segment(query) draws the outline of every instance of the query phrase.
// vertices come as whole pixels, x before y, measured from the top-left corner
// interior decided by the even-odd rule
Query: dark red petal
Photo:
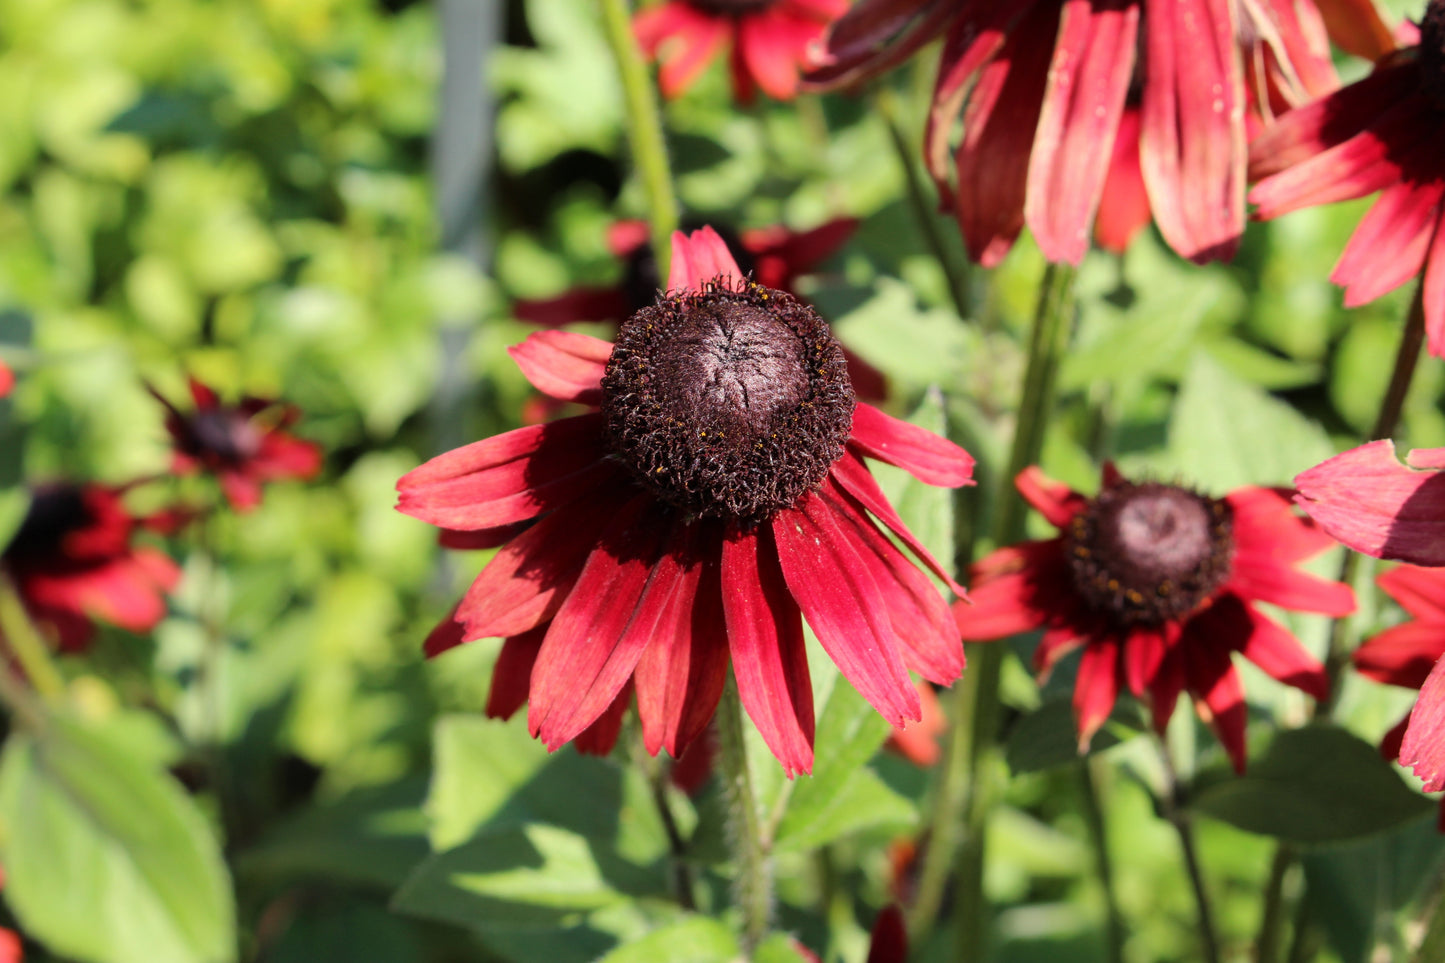
[[[1418,276],[1423,268],[1440,215],[1440,201],[1445,192],[1445,185],[1434,183],[1419,184],[1406,180],[1388,186],[1361,221],[1332,272],[1329,279],[1345,288],[1345,306],[1354,307],[1370,302]]]
[[[679,231],[672,235],[672,257],[667,290],[672,293],[702,290],[703,285],[720,277],[730,284],[742,284],[743,277],[731,253],[722,239],[710,226],[705,226],[687,235]]]
[[[1164,627],[1141,626],[1131,631],[1125,638],[1122,662],[1125,676],[1130,690],[1135,696],[1142,696],[1155,677],[1166,655],[1169,646]],[[1178,630],[1174,623],[1167,623],[1177,636]]]
[[[1411,714],[1399,754],[1400,763],[1409,767],[1424,781],[1423,789],[1428,792],[1445,790],[1445,659],[1435,665],[1423,686]]]
[[[1074,712],[1078,728],[1078,746],[1081,754],[1087,752],[1093,736],[1109,716],[1117,699],[1120,681],[1118,640],[1111,634],[1088,639],[1080,662],[1073,698]]]
[[[1046,682],[1054,669],[1061,660],[1090,641],[1089,637],[1080,626],[1066,625],[1045,631],[1032,656],[1032,663],[1041,685]]]
[[[1179,254],[1197,261],[1231,258],[1243,231],[1246,154],[1242,74],[1235,38],[1234,0],[1145,0],[1146,76],[1141,107],[1141,164],[1156,223],[1167,241]]]
[[[827,497],[809,493],[793,508],[779,513],[771,522],[781,566],[788,588],[821,644],[856,690],[895,727],[921,718],[921,707],[894,640],[885,605],[869,562],[841,522]]]
[[[1202,719],[1211,725],[1230,758],[1236,771],[1243,772],[1245,767],[1245,731],[1247,712],[1242,685],[1230,657],[1231,649],[1236,647],[1227,640],[1217,640],[1204,633],[1202,619],[1196,618],[1187,625],[1179,645],[1179,651],[1184,660],[1187,686],[1195,698],[1196,710]]]
[[[1362,675],[1383,683],[1412,688],[1421,688],[1434,665],[1445,652],[1445,622],[1410,621],[1387,629],[1367,641],[1352,653],[1353,665]]]
[[[756,279],[766,286],[787,290],[798,276],[806,273],[839,251],[855,233],[859,223],[856,218],[842,218],[827,222],[811,230],[795,233],[780,225],[743,231],[741,237],[743,245],[760,265]],[[766,262],[777,266],[770,276],[765,276],[760,264]]]
[[[609,342],[578,333],[562,331],[544,331],[531,334],[519,345],[510,346],[507,350],[532,385],[542,392],[558,400],[587,405],[600,405],[602,398],[601,382],[612,347]]]
[[[585,755],[604,756],[610,754],[615,746],[620,733],[624,716],[632,697],[632,686],[629,681],[596,720],[572,740],[577,751]]]
[[[1031,466],[1022,470],[1015,478],[1015,486],[1026,501],[1052,524],[1061,530],[1067,528],[1075,515],[1083,509],[1087,503],[1086,498],[1066,485],[1048,478],[1037,466]]]
[[[220,401],[218,394],[210,387],[193,376],[188,376],[188,385],[196,410],[217,408]]]
[[[1421,619],[1445,622],[1445,570],[1407,565],[1400,565],[1376,577],[1376,582],[1386,593],[1410,613]]]
[[[424,642],[423,651],[428,658],[438,655],[467,641],[465,626],[457,617],[457,605],[432,629]]]
[[[655,606],[662,603],[677,572],[664,553],[672,516],[656,512],[657,502],[649,495],[638,495],[611,519],[549,627],[533,672],[528,715],[529,730],[552,750],[571,740],[599,718],[630,679],[648,639],[646,634],[628,631],[634,620],[654,621]],[[648,588],[658,586],[653,600],[646,599]]]
[[[453,550],[468,550],[473,551],[495,548],[505,544],[524,531],[533,523],[527,521],[493,528],[470,531],[443,529],[438,532],[438,543],[441,547]]]
[[[1225,499],[1233,515],[1233,538],[1237,556],[1248,556],[1288,563],[1305,560],[1335,545],[1335,541],[1311,520],[1297,515],[1292,504],[1293,489],[1250,487],[1235,489]]]
[[[1400,465],[1395,456],[1393,442],[1380,440],[1346,451],[1300,474],[1295,480],[1298,504],[1334,537],[1353,549],[1379,558],[1391,558],[1424,565],[1445,566],[1445,478],[1434,471],[1420,471]],[[1426,453],[1411,452],[1412,463]]]
[[[1329,693],[1329,680],[1322,666],[1291,633],[1257,610],[1234,597],[1226,595],[1212,606],[1223,616],[1243,622],[1244,640],[1240,653],[1274,679],[1299,689],[1319,701],[1327,700]]]
[[[1408,713],[1383,736],[1378,749],[1384,759],[1392,761],[1398,759],[1403,739],[1409,723],[1409,715]]]
[[[872,930],[869,953],[865,963],[906,963],[908,951],[908,941],[902,913],[896,905],[890,904],[880,912]]]
[[[1121,255],[1139,232],[1150,223],[1152,216],[1140,164],[1139,144],[1140,136],[1140,119],[1137,107],[1126,106],[1120,120],[1109,165],[1094,224],[1094,235],[1101,248]]]
[[[813,760],[814,713],[800,611],[787,588],[771,533],[765,525],[753,533],[732,532],[723,542],[721,578],[725,620],[735,676],[742,705],[788,776],[811,772]]]
[[[490,528],[535,517],[572,499],[616,474],[619,469],[603,460],[607,453],[603,415],[589,414],[541,425],[522,428],[442,454],[403,476],[398,482],[399,511],[441,527],[466,530]]]
[[[926,484],[951,488],[971,484],[974,459],[961,447],[929,431],[888,415],[868,404],[860,402],[855,409],[850,442],[868,455],[903,469]]]
[[[821,56],[822,66],[810,73],[805,86],[810,89],[830,89],[853,84],[869,77],[877,76],[903,62],[947,27],[955,15],[956,5],[945,0],[869,0],[861,0],[829,30]]]
[[[1229,580],[1225,588],[1248,600],[1264,601],[1291,610],[1341,616],[1352,613],[1356,606],[1353,590],[1348,585],[1323,579],[1294,569],[1277,562],[1250,557],[1237,557],[1233,563]]]
[[[1047,260],[1079,264],[1088,249],[1090,229],[1110,166],[1112,150],[1133,71],[1139,7],[1135,0],[1096,0],[1092,2],[1065,2],[1030,160],[1025,218]]]
[[[953,607],[956,622],[964,640],[983,641],[1001,638],[1038,628],[1059,611],[1058,601],[1074,595],[1068,570],[1061,553],[1061,540],[1022,543],[997,550],[975,565],[972,573],[973,587],[969,600],[972,604],[957,602]]]
[[[488,717],[508,719],[526,703],[530,689],[531,675],[546,632],[545,625],[505,640],[494,667],[485,712]]]
[[[1176,644],[1167,651],[1145,695],[1150,708],[1152,723],[1157,733],[1163,735],[1174,712],[1180,695],[1185,688],[1184,659],[1180,650]]]
[[[1437,210],[1435,233],[1426,256],[1426,261],[1421,293],[1427,339],[1428,350],[1434,357],[1445,357],[1445,230],[1441,229],[1442,216],[1440,212],[1441,201],[1436,200]]]

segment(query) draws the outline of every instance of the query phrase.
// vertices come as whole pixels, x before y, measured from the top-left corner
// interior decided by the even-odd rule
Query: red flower
[[[13,388],[15,382],[15,378],[12,370],[0,359],[0,398],[7,396]]]
[[[1445,476],[1438,471],[1445,467],[1445,448],[1412,450],[1407,457],[1409,467],[1399,464],[1391,440],[1378,440],[1344,452],[1298,475],[1296,502],[1329,534],[1352,549],[1378,558],[1395,559],[1427,566],[1445,566]]]
[[[1237,651],[1272,676],[1319,699],[1327,695],[1324,671],[1291,634],[1256,609],[1253,601],[1338,616],[1354,611],[1354,597],[1348,586],[1296,571],[1294,564],[1331,546],[1330,538],[1291,511],[1287,492],[1248,486],[1216,500],[1176,486],[1126,481],[1107,465],[1101,493],[1089,499],[1029,468],[1015,480],[1023,497],[1064,534],[1051,540],[1022,543],[996,551],[974,567],[973,605],[954,605],[964,639],[985,641],[1042,627],[1044,634],[1034,656],[1035,667],[1046,675],[1066,653],[1083,648],[1073,699],[1083,748],[1109,715],[1123,685],[1150,703],[1156,728],[1162,732],[1183,689],[1193,694],[1200,715],[1212,725],[1237,769],[1243,770],[1246,711],[1242,686],[1230,657]]]
[[[670,99],[681,95],[728,43],[732,43],[731,68],[735,97],[742,102],[750,102],[757,87],[774,99],[790,100],[798,93],[801,67],[806,63],[809,47],[820,39],[827,25],[847,10],[848,0],[671,0],[640,12],[634,18],[634,31],[646,56],[660,60],[659,84],[662,94]]]
[[[1421,43],[1385,58],[1371,75],[1309,106],[1288,113],[1253,143],[1250,153],[1250,179],[1259,181],[1250,194],[1258,219],[1271,219],[1300,208],[1381,193],[1360,223],[1331,274],[1331,280],[1345,288],[1344,302],[1349,308],[1374,300],[1424,272],[1423,301],[1430,352],[1445,356],[1445,231],[1439,231],[1445,191],[1445,18],[1445,1],[1432,0],[1421,25]]]
[[[487,710],[505,716],[528,701],[530,729],[552,749],[585,733],[607,745],[634,690],[647,750],[679,755],[711,719],[731,660],[743,705],[788,773],[811,771],[814,722],[800,615],[805,618],[846,678],[896,727],[922,715],[907,668],[944,685],[963,669],[962,649],[942,597],[878,526],[880,522],[942,579],[948,573],[908,532],[865,466],[865,455],[900,466],[931,485],[968,484],[973,460],[958,446],[855,401],[837,345],[816,313],[787,294],[744,281],[721,239],[707,227],[690,238],[675,234],[668,296],[622,325],[616,345],[578,334],[551,331],[534,334],[510,352],[536,388],[558,399],[601,408],[598,412],[516,430],[439,456],[399,480],[400,511],[445,528],[484,533],[476,540],[502,546],[452,614],[427,641],[429,655],[474,637],[505,637]]]
[[[989,267],[999,263],[1027,222],[1047,259],[1080,263],[1110,170],[1131,86],[1137,87],[1140,124],[1138,144],[1142,180],[1154,218],[1166,240],[1179,254],[1200,261],[1232,256],[1243,228],[1247,90],[1241,46],[1272,70],[1317,47],[1296,16],[1280,17],[1273,4],[1253,5],[1247,13],[1233,0],[1020,0],[1011,4],[976,0],[862,0],[830,30],[825,65],[808,80],[827,85],[848,84],[892,68],[940,33],[946,35],[923,152],[944,200],[955,211],[972,258]],[[949,146],[957,117],[963,118],[963,139],[955,151]],[[1127,233],[1126,225],[1110,225],[1112,239]]]
[[[12,579],[31,616],[62,652],[85,649],[94,635],[94,618],[134,632],[147,632],[167,614],[164,594],[173,588],[181,575],[175,563],[159,550],[130,544],[137,527],[161,528],[169,524],[170,515],[136,519],[122,505],[123,490],[94,484],[79,485],[62,483],[36,488],[27,514],[14,538],[0,556],[0,567]]]
[[[223,405],[215,391],[193,377],[188,381],[195,408],[187,414],[181,411],[151,386],[147,389],[166,407],[166,426],[174,445],[172,470],[179,475],[204,471],[216,475],[231,506],[238,511],[247,511],[259,505],[263,483],[283,479],[310,479],[320,471],[322,461],[320,448],[285,431],[300,415],[295,408],[272,400],[244,396],[237,405]]]

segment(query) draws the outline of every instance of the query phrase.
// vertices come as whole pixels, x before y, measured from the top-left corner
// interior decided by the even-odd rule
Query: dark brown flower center
[[[1233,555],[1232,514],[1228,504],[1177,486],[1151,482],[1141,483],[1119,482],[1105,488],[1073,520],[1064,538],[1075,586],[1091,607],[1126,624],[1157,624],[1187,615],[1215,593],[1227,579]]]
[[[1418,55],[1418,63],[1423,91],[1437,109],[1445,110],[1445,0],[1431,0],[1420,23],[1420,45]]]
[[[26,514],[17,532],[2,554],[5,559],[11,561],[27,561],[51,558],[60,554],[65,537],[72,532],[87,527],[94,520],[79,487],[67,484],[54,484],[37,489],[34,493]]]
[[[773,5],[777,0],[688,0],[688,4],[706,13],[721,16],[739,16],[762,11]]]
[[[792,505],[806,492],[817,488],[841,453],[851,427],[855,398],[841,350],[824,321],[810,308],[789,295],[748,282],[731,287],[720,280],[703,290],[664,298],[634,315],[621,328],[603,379],[603,406],[614,451],[642,483],[666,501],[693,514],[757,523]]]
[[[193,456],[204,457],[209,456],[227,464],[238,465],[254,457],[259,451],[262,439],[260,431],[245,412],[233,409],[215,408],[199,410],[185,420],[184,437],[181,447]]]

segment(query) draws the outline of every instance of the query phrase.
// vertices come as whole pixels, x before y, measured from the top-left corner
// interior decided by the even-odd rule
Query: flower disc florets
[[[1422,86],[1428,98],[1437,109],[1445,110],[1445,3],[1440,0],[1431,0],[1420,23],[1420,42],[1418,60]]]
[[[749,282],[733,283],[719,277],[699,290],[673,294],[638,312],[621,327],[603,379],[603,406],[613,450],[645,486],[666,501],[693,514],[755,524],[796,503],[804,493],[816,489],[841,453],[851,428],[855,399],[840,346],[818,314],[790,295]]]
[[[1232,512],[1228,504],[1181,487],[1152,482],[1138,484],[1121,481],[1106,487],[1074,517],[1066,533],[1066,549],[1075,585],[1090,606],[1127,624],[1157,624],[1189,614],[1215,593],[1227,579],[1234,551]]]

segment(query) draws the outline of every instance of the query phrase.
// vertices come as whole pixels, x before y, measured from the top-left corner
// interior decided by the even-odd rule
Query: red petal
[[[1233,514],[1233,536],[1237,557],[1248,556],[1274,560],[1281,563],[1299,562],[1336,545],[1335,541],[1308,518],[1302,518],[1296,514],[1291,501],[1293,490],[1261,487],[1244,487],[1231,492],[1225,499]]]
[[[814,713],[800,612],[787,588],[771,532],[764,525],[754,533],[732,533],[722,545],[722,591],[728,640],[741,703],[788,776],[811,772],[813,760]]]
[[[600,405],[602,399],[601,382],[612,347],[609,342],[578,333],[559,331],[544,331],[531,334],[520,344],[506,349],[532,385],[544,393],[559,400],[588,405]]]
[[[880,912],[872,931],[869,952],[865,963],[906,963],[908,948],[907,934],[902,914],[896,905],[890,904]]]
[[[1185,685],[1183,656],[1177,644],[1167,652],[1148,688],[1146,699],[1150,708],[1152,722],[1156,732],[1162,736],[1166,730]]]
[[[1384,759],[1392,761],[1398,759],[1403,739],[1409,723],[1409,715],[1408,713],[1383,736],[1378,749]]]
[[[1143,626],[1133,629],[1125,638],[1123,654],[1124,674],[1131,692],[1140,697],[1153,681],[1167,653],[1170,644],[1164,632],[1171,631],[1177,637],[1178,630],[1175,623],[1167,623],[1168,628]]]
[[[485,712],[488,717],[508,719],[526,703],[530,689],[531,675],[546,632],[546,625],[505,640],[494,667]]]
[[[741,232],[741,242],[759,264],[756,279],[763,285],[787,291],[797,277],[806,273],[839,251],[856,231],[859,221],[853,218],[843,218],[830,221],[809,231],[795,233],[780,225]],[[766,275],[762,268],[764,262],[776,266],[774,270]]]
[[[868,455],[903,469],[926,484],[951,488],[971,484],[974,459],[961,447],[929,431],[888,415],[868,404],[859,402],[854,413],[850,442]]]
[[[1407,565],[1400,565],[1378,576],[1375,581],[1386,593],[1410,613],[1421,619],[1445,622],[1445,570]]]
[[[779,100],[791,100],[798,92],[800,64],[810,44],[821,37],[825,24],[810,20],[797,20],[774,8],[742,19],[739,25],[737,44],[742,58],[752,78],[767,95]]]
[[[1111,634],[1090,639],[1084,648],[1078,671],[1073,698],[1074,712],[1078,728],[1078,746],[1081,754],[1087,752],[1093,736],[1107,719],[1117,699],[1120,679],[1118,641]]]
[[[685,291],[701,291],[706,284],[719,280],[731,286],[743,283],[743,277],[731,253],[722,239],[710,226],[704,226],[688,236],[679,231],[672,235],[672,257],[667,290],[673,293]]]
[[[552,750],[574,738],[603,714],[630,678],[648,640],[646,633],[629,631],[634,621],[651,624],[678,572],[664,551],[669,516],[657,517],[655,501],[649,494],[632,499],[609,523],[547,631],[533,674],[529,702],[529,729]]]
[[[684,92],[721,50],[733,33],[729,20],[696,11],[688,4],[675,0],[664,5],[640,12],[634,19],[634,30],[645,55],[660,58],[659,87],[664,97],[672,99]]]
[[[1346,451],[1296,476],[1297,503],[1330,534],[1353,549],[1379,558],[1391,558],[1424,565],[1445,566],[1445,480],[1435,472],[1413,470],[1397,462],[1392,441],[1380,440]]]
[[[1090,641],[1083,629],[1071,624],[1045,631],[1032,656],[1032,663],[1041,685],[1046,682],[1059,662],[1064,658]]]
[[[1299,689],[1319,701],[1327,700],[1329,693],[1329,681],[1323,667],[1292,634],[1258,611],[1232,596],[1224,596],[1212,608],[1220,611],[1220,616],[1240,621],[1245,635],[1240,653],[1274,679]]]
[[[1399,753],[1400,762],[1409,767],[1424,781],[1423,789],[1428,792],[1445,790],[1445,660],[1441,660],[1431,671],[1411,712],[1408,725]]]
[[[1195,698],[1197,712],[1214,730],[1237,772],[1243,772],[1245,767],[1245,732],[1247,713],[1243,690],[1237,671],[1232,666],[1229,646],[1216,644],[1212,638],[1190,630],[1199,619],[1194,619],[1186,629],[1178,648],[1184,660],[1188,687]]]
[[[188,385],[196,410],[216,408],[221,403],[218,394],[210,387],[193,376],[188,376]]]
[[[1109,165],[1094,224],[1095,237],[1101,248],[1121,255],[1136,235],[1150,222],[1152,216],[1140,164],[1139,144],[1140,136],[1140,117],[1137,107],[1126,106],[1120,120]]]
[[[942,0],[929,0],[920,8],[919,0],[860,0],[829,31],[820,57],[823,65],[809,74],[806,86],[811,89],[835,88],[853,84],[869,77],[876,76],[903,62],[942,31],[955,16],[955,4]]]
[[[918,699],[898,652],[887,617],[887,609],[868,562],[843,526],[827,497],[809,493],[794,508],[781,512],[771,521],[781,565],[788,588],[817,637],[844,676],[895,727],[922,717]]]
[[[1026,220],[1047,260],[1079,264],[1089,247],[1089,229],[1100,200],[1133,69],[1139,7],[1135,0],[1068,0],[1063,5],[1059,31],[1029,163]]]
[[[1441,229],[1441,202],[1437,198],[1435,232],[1427,254],[1421,295],[1429,353],[1437,357],[1445,357],[1445,230]]]
[[[457,607],[455,606],[431,631],[424,642],[423,651],[428,658],[438,655],[467,641],[464,623],[457,618]]]
[[[505,544],[531,526],[532,522],[527,521],[493,528],[470,531],[443,529],[438,532],[438,546],[452,550],[473,551],[495,548]]]
[[[611,753],[619,737],[624,715],[632,697],[632,686],[629,681],[598,718],[572,740],[578,752],[586,755],[605,756]]]
[[[1332,282],[1345,287],[1345,306],[1355,307],[1373,300],[1418,276],[1424,265],[1439,218],[1441,197],[1445,194],[1445,185],[1437,183],[1421,184],[1403,180],[1386,188],[1357,227],[1330,276]]]
[[[403,476],[396,484],[399,492],[398,511],[442,527],[465,530],[491,528],[532,518],[572,500],[589,489],[599,487],[618,473],[618,468],[605,460],[607,453],[603,415],[590,414],[515,430],[442,454]]]
[[[1352,653],[1353,666],[1363,675],[1382,683],[1412,688],[1421,688],[1434,665],[1445,652],[1445,622],[1410,621],[1385,630],[1369,640]]]
[[[1026,501],[1052,524],[1061,530],[1067,528],[1075,515],[1085,507],[1088,500],[1065,484],[1050,479],[1036,466],[1031,466],[1021,471],[1015,478],[1015,486]]]
[[[592,288],[577,288],[549,299],[519,300],[513,303],[512,312],[517,319],[530,323],[555,327],[576,322],[596,322],[619,321],[632,314],[632,306],[626,292],[617,286]]]
[[[1341,616],[1352,613],[1356,606],[1353,592],[1348,585],[1319,578],[1279,563],[1250,557],[1237,557],[1234,561],[1226,590],[1235,592],[1244,599],[1264,601],[1291,610]]]
[[[1073,594],[1067,566],[1063,559],[1061,539],[1023,543],[997,550],[975,565],[972,574],[973,587],[968,604],[959,601],[953,607],[956,622],[964,640],[983,641],[1002,638],[1034,629],[1044,624],[1057,609],[1048,603]]]

